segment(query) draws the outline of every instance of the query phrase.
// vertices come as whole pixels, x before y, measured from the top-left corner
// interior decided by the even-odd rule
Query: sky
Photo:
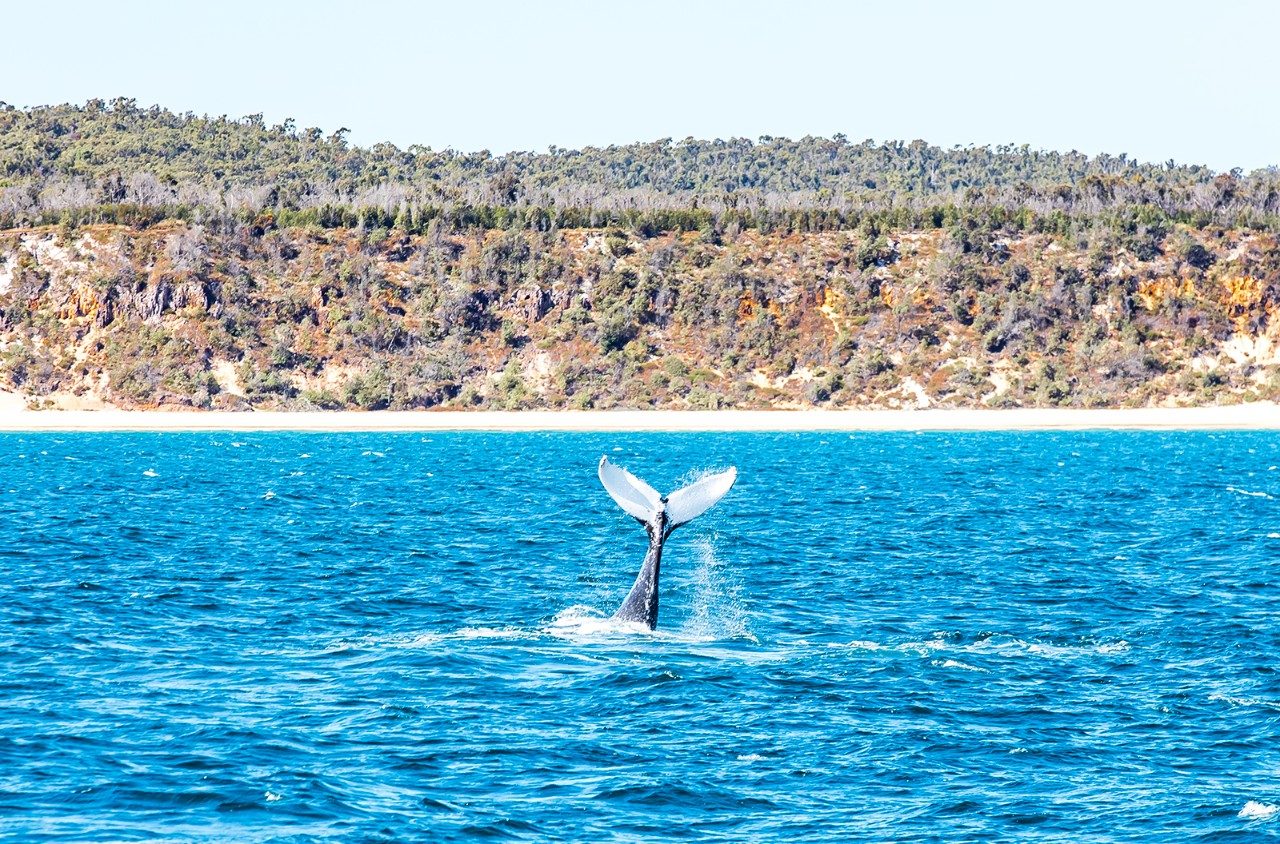
[[[299,127],[349,128],[351,141],[500,152],[620,144],[666,138],[847,136],[851,140],[924,140],[941,146],[1014,144],[1210,166],[1218,171],[1280,165],[1280,64],[1274,59],[1280,4],[1246,0],[1139,2],[987,2],[682,0],[506,2],[344,2],[275,0],[202,2],[70,2],[6,6],[0,65],[0,100],[21,107],[124,96],[180,112],[238,117],[259,112],[272,125],[293,117]]]

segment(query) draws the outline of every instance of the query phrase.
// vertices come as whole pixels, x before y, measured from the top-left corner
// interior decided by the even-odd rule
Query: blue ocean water
[[[447,840],[1249,841],[1280,831],[1280,439],[1273,434],[1084,432],[953,434],[116,434],[0,435],[0,838],[7,840],[362,841]],[[601,453],[667,491],[706,469],[737,465],[740,482],[714,510],[673,535],[664,558],[662,616],[653,635],[614,629],[603,620],[629,589],[646,547],[643,531],[611,502],[594,476]]]

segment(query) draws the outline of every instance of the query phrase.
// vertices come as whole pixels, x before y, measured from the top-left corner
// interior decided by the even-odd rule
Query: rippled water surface
[[[0,435],[0,837],[12,840],[443,840],[472,838],[604,840],[1249,841],[1280,831],[1280,501],[1280,439],[1269,433],[1082,433],[1049,434],[421,435],[163,434]],[[664,558],[662,616],[656,634],[617,629],[604,620],[627,592],[645,550],[644,532],[609,500],[594,476],[602,452],[666,491],[708,469],[736,464],[740,483],[712,512],[674,534]]]

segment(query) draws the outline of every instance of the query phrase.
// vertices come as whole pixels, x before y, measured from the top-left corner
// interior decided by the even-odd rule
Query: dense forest
[[[269,128],[258,114],[238,120],[181,115],[120,100],[24,110],[0,103],[0,221],[7,227],[74,220],[122,222],[120,205],[163,210],[184,218],[273,210],[289,221],[345,225],[368,218],[416,233],[439,214],[463,226],[576,227],[635,221],[634,215],[663,210],[694,213],[657,218],[667,225],[703,221],[736,211],[747,223],[792,224],[797,211],[809,212],[804,227],[841,228],[861,212],[903,208],[921,213],[932,206],[981,205],[1041,215],[1089,213],[1145,207],[1176,220],[1269,226],[1280,213],[1280,173],[1273,168],[1249,174],[1216,174],[1204,167],[1141,163],[1127,158],[1037,151],[1021,146],[939,149],[923,142],[851,143],[843,137],[660,141],[616,147],[494,155],[381,144],[366,148],[348,146],[345,130],[298,129],[290,122]]]
[[[1280,307],[1280,174],[1273,168],[1247,173],[1015,147],[939,149],[921,142],[880,144],[832,138],[684,141],[503,155],[348,145],[345,133],[168,112],[120,100],[24,110],[0,104],[0,379],[37,405],[232,408],[976,406],[1190,404],[1280,397],[1275,310]]]

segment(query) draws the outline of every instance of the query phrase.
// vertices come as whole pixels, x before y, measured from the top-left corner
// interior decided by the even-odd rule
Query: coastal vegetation
[[[685,141],[502,155],[348,144],[345,133],[187,115],[118,100],[29,110],[0,106],[0,380],[41,406],[333,409],[432,408],[1103,406],[1216,403],[1279,398],[1280,172],[1215,173],[1205,168],[1012,147],[939,149],[921,142],[880,144],[833,138]]]

